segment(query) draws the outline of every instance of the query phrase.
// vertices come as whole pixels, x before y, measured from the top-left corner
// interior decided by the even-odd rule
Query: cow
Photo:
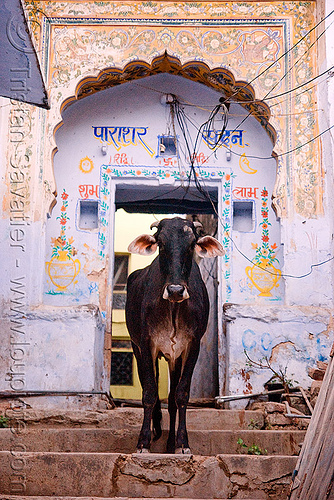
[[[151,439],[151,421],[153,420],[154,441],[161,437],[161,406],[158,394],[158,358],[163,357],[168,361],[170,377],[170,388],[168,402],[170,425],[167,443],[167,453],[191,453],[189,446],[186,425],[186,410],[189,399],[191,380],[200,349],[200,341],[206,330],[209,312],[209,303],[208,294],[195,258],[195,254],[209,258],[225,254],[222,245],[212,236],[199,237],[197,233],[197,224],[179,217],[164,219],[151,225],[151,229],[156,228],[155,235],[144,234],[137,237],[128,247],[128,252],[151,256],[159,247],[159,254],[148,267],[131,272],[127,282],[126,321],[138,367],[138,371],[142,389],[142,402],[144,410],[144,416],[137,446],[137,452],[149,452]],[[175,429],[177,410],[179,414],[179,423],[176,436]]]

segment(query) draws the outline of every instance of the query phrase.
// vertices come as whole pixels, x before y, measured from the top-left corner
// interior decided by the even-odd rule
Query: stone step
[[[150,497],[152,498],[137,497],[136,499],[133,497],[91,497],[93,496],[85,497],[71,497],[65,496],[67,497],[61,496],[25,496],[19,495],[21,496],[11,495],[0,495],[0,500],[165,500],[166,497]],[[174,498],[174,500],[196,500],[194,499],[188,498],[182,497],[184,498]],[[217,500],[229,500],[225,498],[216,497]],[[195,499],[198,500],[206,500],[204,499]],[[252,500],[250,499],[244,499],[242,500]]]
[[[23,452],[18,438],[15,446],[10,452],[0,451],[0,467],[1,473],[0,494],[5,495],[15,494],[22,499],[22,495],[28,496],[71,497],[91,497],[114,498],[118,497],[139,498],[186,498],[190,499],[241,498],[283,500],[287,498],[291,475],[296,465],[297,457],[277,456],[223,455],[212,457],[190,455],[129,454],[107,453],[59,453]]]
[[[32,496],[28,496],[30,497],[20,495],[19,497],[16,495],[0,495],[0,500],[164,500],[166,499],[162,497],[154,497],[150,498],[138,497],[134,499],[134,497],[101,497],[57,497],[59,496],[54,497],[38,496],[39,497]],[[194,500],[196,499],[190,498],[174,498],[174,500]],[[216,497],[217,500],[229,500],[226,498]],[[206,500],[204,499],[197,499],[195,500]],[[248,500],[246,497],[242,500]]]
[[[131,453],[135,452],[139,432],[138,428],[115,430],[103,428],[66,428],[61,427],[55,428],[39,428],[27,426],[25,429],[21,429],[19,436],[13,433],[12,428],[0,429],[0,450],[10,450],[13,442],[19,441],[24,447],[24,451],[31,452],[75,452],[98,453]],[[253,452],[259,451],[271,455],[298,455],[306,431],[289,430],[191,430],[188,433],[191,450],[196,455],[208,456],[222,454],[229,454],[248,453],[250,447],[253,447]],[[155,453],[165,453],[168,432],[164,430],[162,436],[157,442],[152,442],[151,451]],[[238,444],[240,438],[245,446]]]
[[[82,427],[107,428],[115,430],[120,430],[126,428],[140,428],[143,416],[143,412],[142,408],[119,408],[112,410],[91,411],[81,410],[72,411],[64,410],[47,410],[27,409],[17,412],[8,409],[5,413],[9,418],[22,419],[26,422],[28,426],[37,426],[39,427],[65,425],[69,427]],[[262,411],[234,410],[227,410],[208,408],[202,409],[193,409],[191,408],[187,410],[187,424],[188,430],[216,430],[227,429],[231,430],[255,428],[260,429],[264,427],[264,415]],[[168,428],[168,413],[166,409],[162,409],[163,418],[162,425],[164,429]]]

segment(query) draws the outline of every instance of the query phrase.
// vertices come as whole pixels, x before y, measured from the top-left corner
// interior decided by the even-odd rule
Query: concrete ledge
[[[31,429],[34,425],[39,428],[44,427],[66,426],[71,427],[81,427],[108,428],[114,430],[121,430],[125,428],[133,428],[140,429],[142,423],[143,413],[143,408],[118,408],[113,410],[102,410],[98,411],[80,410],[48,409],[44,410],[40,409],[24,409],[20,417]],[[264,428],[264,411],[260,411],[201,409],[187,409],[187,426],[188,430],[210,429],[214,430],[229,429],[233,430],[242,429],[249,429],[250,425],[259,429]],[[8,408],[9,404],[4,402],[2,405],[2,412],[10,419],[15,417],[15,413]],[[166,430],[169,426],[169,419],[167,410],[162,410],[163,418],[162,425]]]
[[[61,428],[28,428],[20,433],[19,440],[25,447],[24,451],[31,452],[74,452],[97,453],[132,453],[136,448],[139,433],[139,429],[112,430],[108,428],[91,429],[83,428]],[[208,456],[217,455],[221,453],[228,454],[248,453],[248,448],[255,446],[268,455],[299,455],[300,445],[304,439],[305,431],[283,430],[199,430],[195,431],[191,430],[188,433],[191,450],[196,455]],[[13,442],[18,439],[10,429],[0,429],[0,450],[6,451],[10,450]],[[168,431],[166,430],[158,441],[152,443],[151,448],[152,453],[166,453]],[[245,446],[238,445],[238,439],[242,439]]]
[[[20,492],[16,490],[17,494],[29,496],[50,496],[54,498],[63,496],[82,497],[86,496],[144,498],[174,498],[178,497],[198,499],[233,498],[248,498],[283,500],[287,497],[291,474],[296,465],[297,457],[274,456],[220,455],[213,457],[206,457],[191,455],[126,454],[66,453],[48,453],[0,452],[0,468],[1,472],[0,493],[4,495],[13,494],[13,487],[22,488]]]
[[[91,497],[93,496],[85,497],[71,497],[65,496],[67,497],[61,496],[62,497],[56,496],[28,496],[4,495],[0,495],[0,500],[134,500],[134,497],[107,497],[109,498],[103,497]],[[151,497],[150,499],[141,497],[141,500],[162,500],[162,497],[158,498],[159,497]],[[174,496],[174,500],[185,500],[185,498],[175,497]],[[217,500],[229,500],[224,498],[220,498]],[[194,500],[189,498],[186,500]],[[203,499],[195,499],[198,500],[205,500]]]
[[[314,323],[329,323],[332,316],[330,309],[314,306],[272,306],[268,304],[263,305],[233,304],[224,304],[224,316],[228,321],[232,321],[238,318],[249,318],[266,323],[281,322],[279,323],[299,322],[303,323],[307,321]]]

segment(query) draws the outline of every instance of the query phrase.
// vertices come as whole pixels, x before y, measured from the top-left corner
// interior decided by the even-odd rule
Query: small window
[[[128,265],[129,259],[128,255],[115,255],[114,274],[114,291],[126,291],[126,286],[128,274]]]
[[[133,352],[113,352],[111,359],[111,370],[110,385],[133,385]]]
[[[176,156],[177,154],[177,147],[176,149],[177,140],[175,136],[160,136],[159,139],[159,156]]]
[[[79,211],[79,228],[89,230],[98,229],[98,201],[86,200],[80,200]]]
[[[250,232],[254,231],[254,222],[255,224],[254,215],[254,203],[251,201],[234,201],[233,204],[233,230],[241,232]]]

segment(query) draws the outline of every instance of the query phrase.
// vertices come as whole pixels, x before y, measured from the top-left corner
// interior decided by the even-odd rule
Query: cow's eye
[[[162,248],[163,247],[165,243],[164,238],[160,236],[157,241],[159,248]]]

